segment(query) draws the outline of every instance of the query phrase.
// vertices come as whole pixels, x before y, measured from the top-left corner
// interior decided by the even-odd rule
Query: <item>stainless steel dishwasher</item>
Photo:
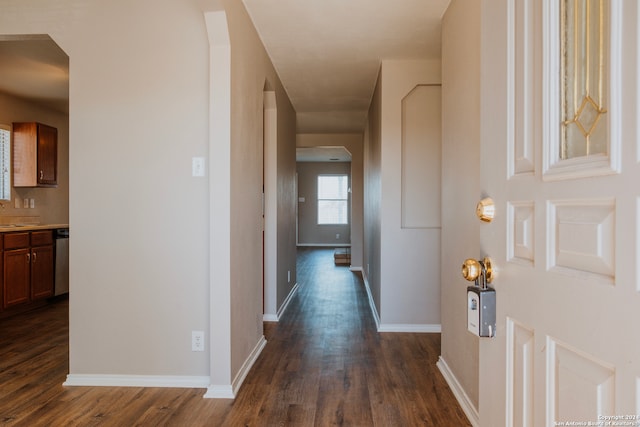
[[[55,257],[55,280],[54,295],[56,296],[70,292],[69,291],[69,229],[67,228],[54,229],[55,244],[56,250]]]

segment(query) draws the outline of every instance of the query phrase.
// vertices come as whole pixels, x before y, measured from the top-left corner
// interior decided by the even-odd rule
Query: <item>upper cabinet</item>
[[[13,123],[13,187],[57,187],[57,128],[33,122],[31,123]]]

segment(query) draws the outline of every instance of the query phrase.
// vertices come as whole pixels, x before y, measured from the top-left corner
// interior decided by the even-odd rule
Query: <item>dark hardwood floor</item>
[[[331,426],[469,426],[468,421],[435,365],[440,351],[440,334],[376,333],[362,279],[347,268],[333,266],[331,250],[304,249],[299,252],[298,267],[299,291],[279,323],[266,323],[264,332],[269,343],[249,374],[235,401],[203,399],[204,389],[117,388],[107,387],[62,387],[68,368],[68,302],[61,301],[39,310],[0,321],[0,425],[23,426]]]

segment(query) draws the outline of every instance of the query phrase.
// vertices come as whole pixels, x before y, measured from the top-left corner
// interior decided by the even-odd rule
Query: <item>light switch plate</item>
[[[193,157],[192,160],[192,176],[195,177],[204,177],[205,175],[205,158],[203,157]]]

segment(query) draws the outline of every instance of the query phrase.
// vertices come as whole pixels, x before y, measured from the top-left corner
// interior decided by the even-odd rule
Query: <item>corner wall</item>
[[[363,268],[363,276],[374,314],[377,325],[380,324],[379,314],[381,310],[381,282],[380,273],[381,263],[380,254],[381,238],[380,234],[381,212],[381,137],[382,115],[382,84],[380,70],[377,80],[368,114],[368,120],[364,140],[364,233]]]
[[[467,332],[466,321],[466,288],[468,283],[461,276],[461,265],[466,258],[476,258],[480,256],[480,222],[475,214],[475,206],[480,197],[480,17],[480,2],[468,2],[461,0],[453,0],[443,18],[442,41],[443,140],[442,157],[442,328],[441,357],[451,376],[457,381],[462,393],[463,407],[466,400],[471,410],[470,419],[477,418],[479,353],[478,338]]]
[[[297,197],[296,192],[296,114],[282,85],[274,70],[272,70],[272,77],[277,83],[277,92],[276,96],[278,108],[277,135],[277,187],[275,191],[277,199],[277,312],[280,313],[285,303],[290,296],[297,283],[297,270],[296,266],[297,254],[295,226]]]
[[[406,102],[418,87],[440,84],[441,63],[437,60],[384,60],[381,69],[381,120],[380,183],[381,187],[380,246],[380,331],[440,332],[440,326],[440,106],[440,96],[439,89],[422,100],[427,104],[432,103],[435,107],[424,106],[421,101],[414,107],[406,108]],[[437,171],[431,179],[415,171],[410,172],[404,157],[408,149],[407,132],[420,122],[427,122],[427,126],[417,131],[418,144],[424,149],[419,156],[423,171]],[[416,225],[403,223],[403,210],[408,199],[417,200],[426,198],[435,209],[432,214],[424,211],[417,214],[422,221]]]
[[[229,27],[231,49],[231,162],[230,180],[231,186],[230,254],[231,322],[231,371],[235,387],[247,372],[247,361],[253,362],[263,344],[263,280],[262,261],[263,251],[262,232],[263,224],[262,211],[263,171],[264,91],[266,81],[275,93],[277,113],[277,303],[279,308],[295,284],[296,276],[296,259],[295,234],[291,232],[295,227],[295,112],[242,2],[230,0],[224,2]],[[287,282],[287,270],[291,271],[291,282]]]

